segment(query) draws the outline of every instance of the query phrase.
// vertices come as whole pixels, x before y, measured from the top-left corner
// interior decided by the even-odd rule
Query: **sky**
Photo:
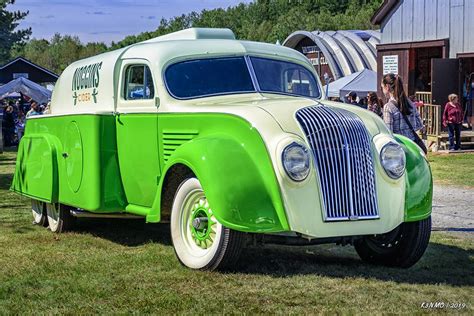
[[[19,28],[32,27],[32,38],[43,39],[49,39],[57,32],[63,35],[77,35],[83,43],[92,42],[104,42],[109,45],[112,41],[118,42],[128,35],[136,35],[142,32],[155,30],[159,24],[161,18],[169,18],[194,11],[198,12],[204,9],[225,8],[236,5],[242,2],[248,3],[252,0],[142,0],[138,1],[132,0],[75,0],[71,1],[63,0],[16,0],[15,4],[7,6],[8,11],[29,11],[28,16],[20,22]]]

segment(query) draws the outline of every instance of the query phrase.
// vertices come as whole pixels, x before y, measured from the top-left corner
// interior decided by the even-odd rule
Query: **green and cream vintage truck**
[[[180,262],[191,269],[209,269],[224,268],[236,262],[242,248],[251,240],[300,245],[324,243],[353,244],[362,259],[368,262],[393,266],[408,267],[416,263],[424,253],[430,238],[432,197],[432,177],[428,162],[416,144],[404,137],[391,134],[381,119],[369,111],[354,106],[326,101],[317,75],[311,63],[297,51],[277,45],[236,40],[231,30],[192,28],[153,39],[75,62],[66,68],[58,80],[52,97],[51,114],[29,118],[19,148],[12,190],[31,198],[34,221],[57,233],[67,231],[76,217],[141,217],[149,223],[169,222],[173,246]]]

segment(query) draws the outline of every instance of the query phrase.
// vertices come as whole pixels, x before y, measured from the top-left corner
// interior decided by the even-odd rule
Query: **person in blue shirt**
[[[29,118],[31,116],[40,115],[42,114],[40,110],[39,106],[37,102],[33,101],[31,104],[31,109],[27,112],[26,117],[27,118]]]

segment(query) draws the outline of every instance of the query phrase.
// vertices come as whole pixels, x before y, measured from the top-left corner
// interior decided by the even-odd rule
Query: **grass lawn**
[[[474,187],[474,153],[450,154],[443,154],[429,153],[428,158],[432,170],[434,181],[441,184],[449,184]]]
[[[461,312],[472,315],[474,311],[474,239],[457,235],[434,232],[427,252],[419,263],[407,270],[371,266],[361,262],[352,247],[331,245],[297,248],[269,246],[246,249],[242,256],[239,270],[231,273],[195,272],[182,267],[174,256],[167,225],[146,225],[142,221],[108,220],[80,220],[74,232],[56,236],[43,228],[31,224],[32,220],[29,200],[8,191],[14,166],[15,153],[7,153],[0,156],[0,314],[37,313],[85,314],[96,313],[194,313],[198,314],[249,313],[302,313],[309,314],[340,311],[347,313],[386,313]],[[442,309],[421,309],[422,302],[462,303],[468,305],[462,310]],[[434,170],[441,170],[443,156],[430,156],[436,166]],[[457,154],[448,159],[459,159]]]

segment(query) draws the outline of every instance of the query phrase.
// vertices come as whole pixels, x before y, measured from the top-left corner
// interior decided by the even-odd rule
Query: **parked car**
[[[34,221],[59,234],[70,229],[75,217],[142,217],[149,223],[169,222],[173,245],[178,259],[189,268],[214,270],[234,264],[249,238],[278,243],[301,245],[324,243],[353,244],[362,259],[369,262],[393,266],[408,267],[416,263],[425,251],[430,238],[432,198],[432,179],[429,165],[424,155],[412,141],[389,132],[381,119],[369,111],[349,105],[326,101],[317,75],[311,63],[297,51],[278,45],[236,40],[231,30],[193,28],[160,37],[75,62],[65,69],[57,83],[52,97],[51,114],[29,118],[19,150],[12,190],[31,198]]]

